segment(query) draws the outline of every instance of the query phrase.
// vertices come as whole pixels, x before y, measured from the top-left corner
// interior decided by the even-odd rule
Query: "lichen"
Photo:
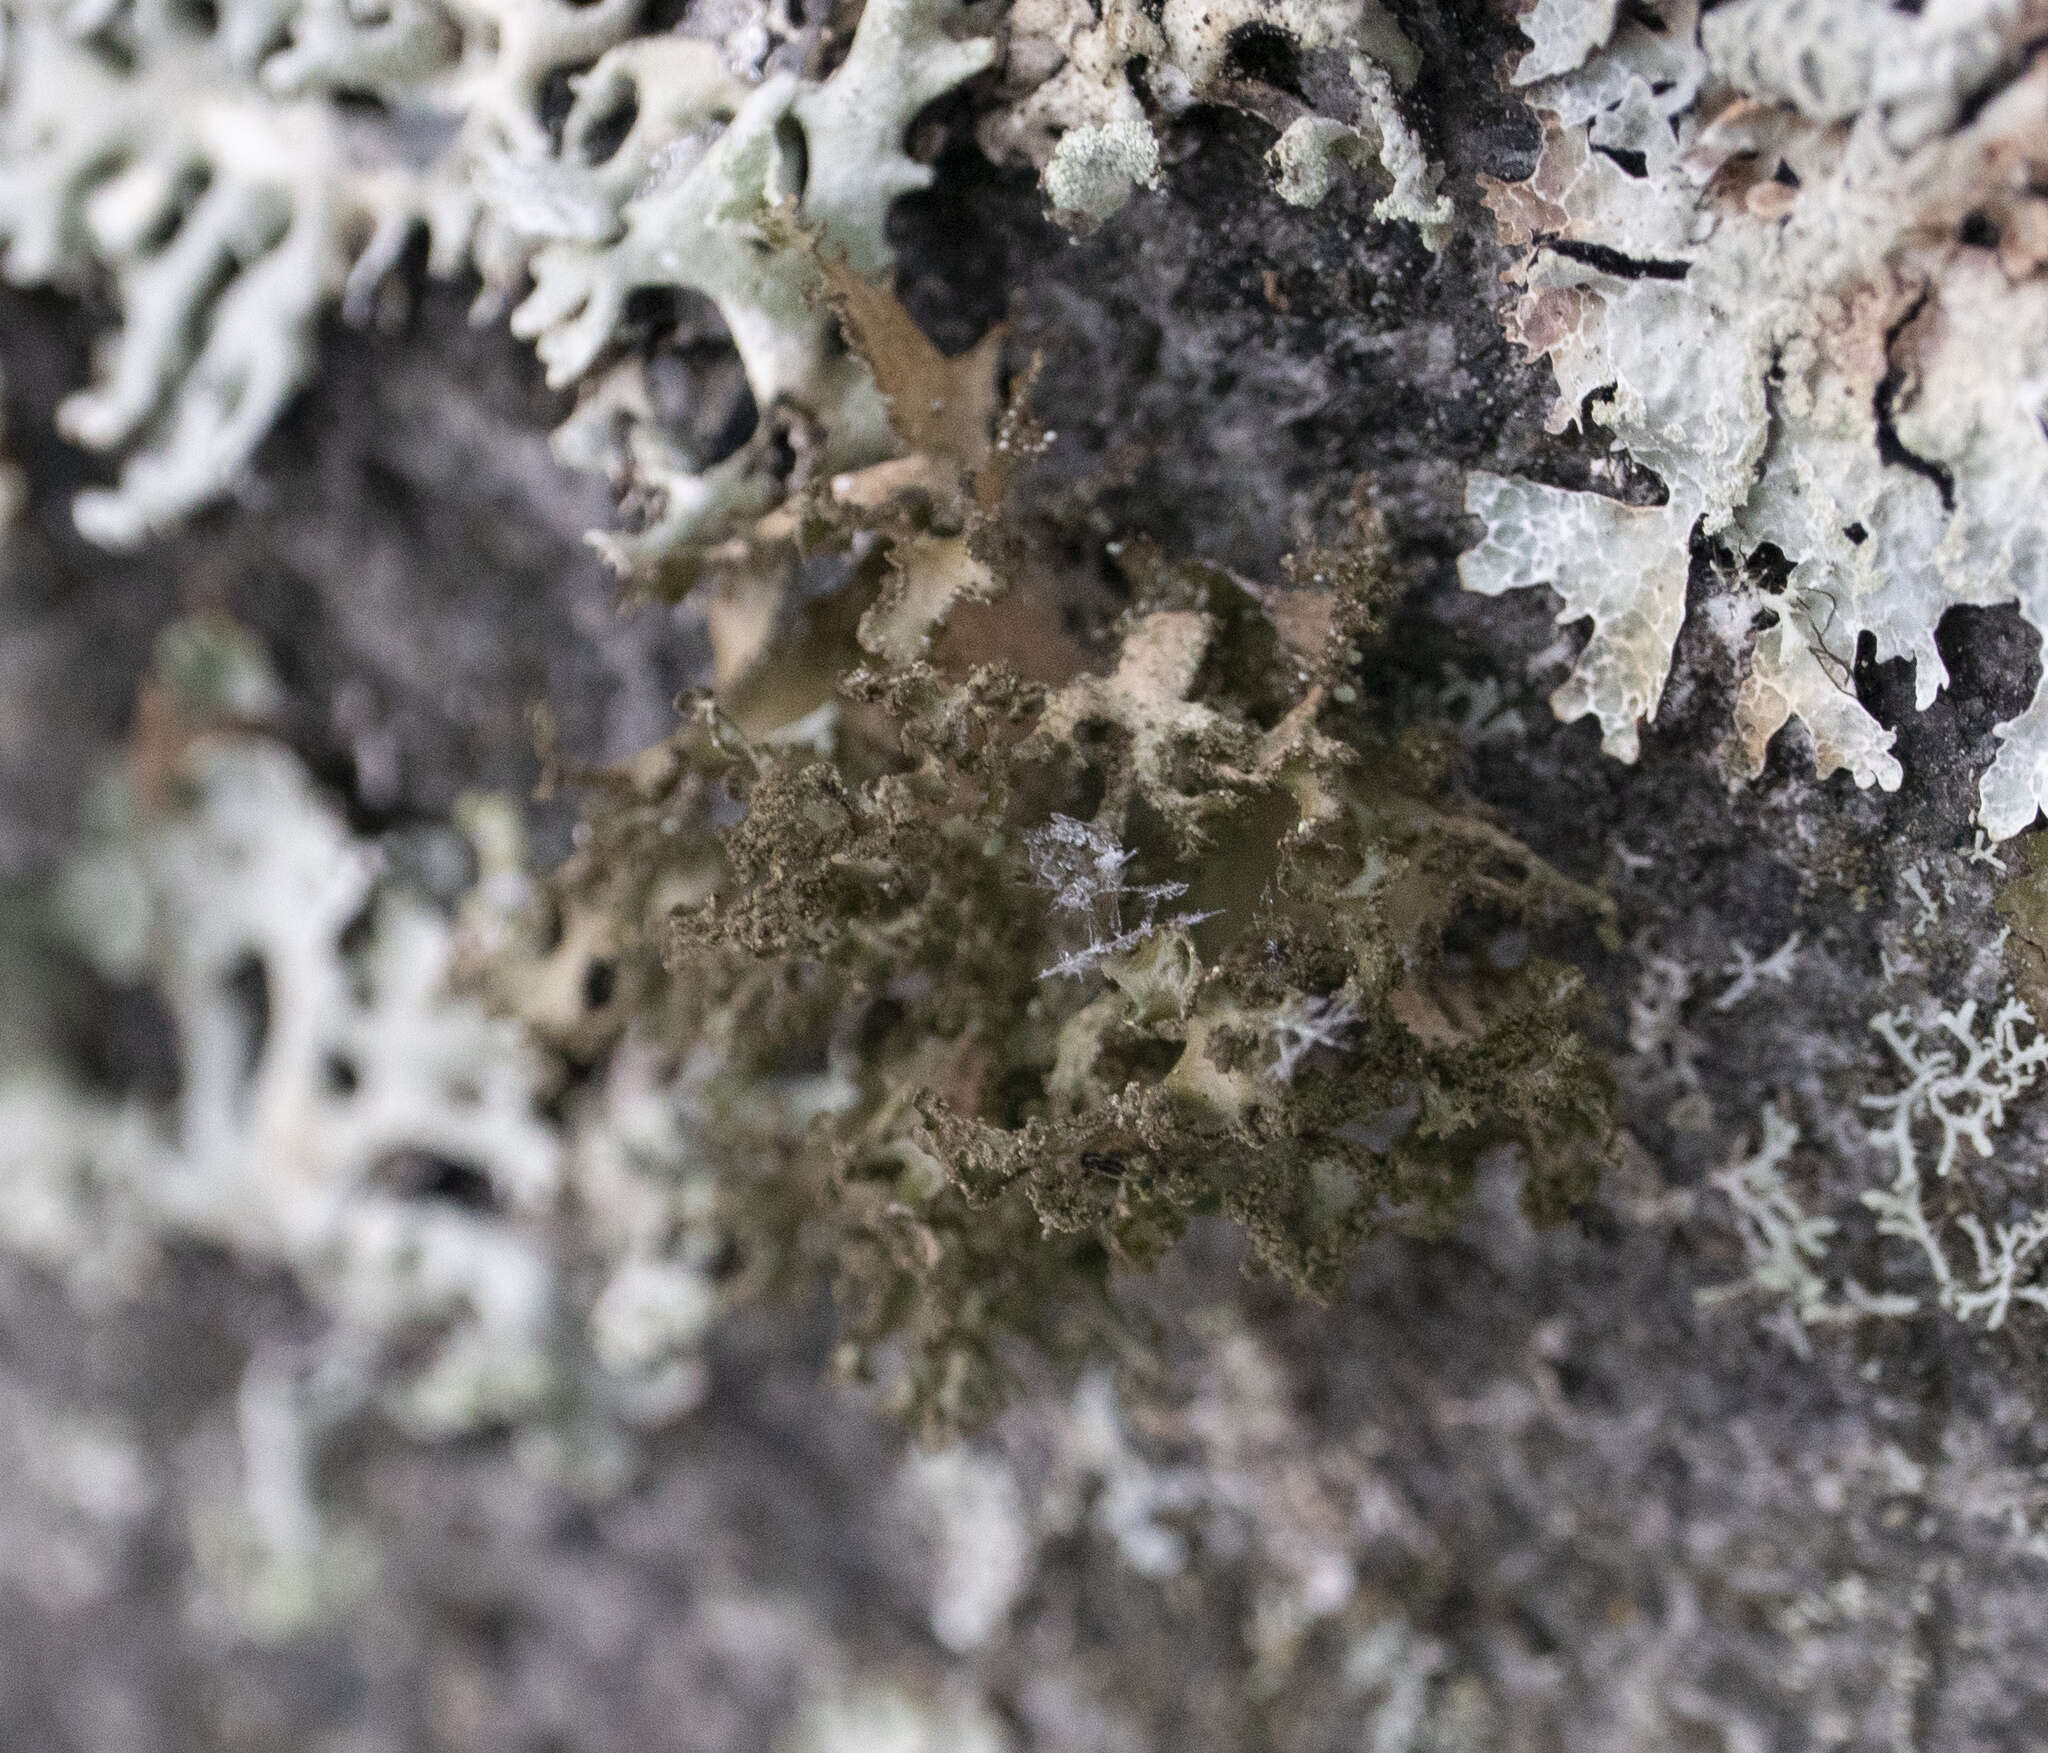
[[[1784,1301],[1797,1324],[1788,1329],[1797,1349],[1805,1349],[1804,1328],[1919,1313],[1926,1301],[1958,1322],[1999,1330],[2017,1305],[2048,1310],[2048,1288],[2036,1279],[2041,1251],[2048,1246],[2048,1209],[2023,1203],[1988,1174],[1977,1180],[1971,1168],[1995,1158],[1997,1136],[2048,1065],[2048,1045],[2025,1002],[2010,997],[1982,1018],[1975,1000],[1952,1010],[1934,1007],[1924,1021],[1903,1008],[1874,1015],[1869,1026],[1886,1051],[1897,1086],[1862,1096],[1871,1158],[1884,1178],[1858,1194],[1879,1236],[1909,1243],[1912,1289],[1876,1290],[1833,1261],[1841,1220],[1807,1211],[1783,1172],[1800,1140],[1800,1129],[1773,1107],[1765,1108],[1761,1146],[1712,1177],[1733,1206],[1749,1268],[1747,1276],[1701,1293],[1709,1304],[1749,1292]],[[1966,1251],[1949,1240],[1952,1231],[1969,1244]]]
[[[1489,1148],[1519,1145],[1530,1209],[1552,1216],[1585,1195],[1607,1133],[1603,1076],[1574,1026],[1579,979],[1505,928],[1519,920],[1602,914],[1605,908],[1445,791],[1441,740],[1370,728],[1351,685],[1389,586],[1384,535],[1366,511],[1344,546],[1303,556],[1283,587],[1256,587],[1132,542],[1119,550],[1134,604],[1097,658],[1077,649],[1044,681],[970,657],[973,615],[1034,615],[1030,599],[1056,589],[1012,527],[1003,484],[1026,444],[1015,408],[949,499],[921,490],[879,510],[817,502],[815,536],[860,522],[869,561],[797,638],[759,645],[665,746],[591,782],[596,797],[583,845],[561,874],[550,957],[502,969],[515,1006],[579,988],[596,956],[611,970],[598,1012],[561,1020],[591,1050],[631,1029],[700,1079],[700,1147],[720,1164],[721,1212],[767,1277],[824,1271],[838,1286],[846,1368],[883,1377],[900,1405],[928,1430],[968,1422],[995,1401],[1010,1336],[1066,1346],[1114,1317],[1102,1294],[1110,1269],[1149,1267],[1195,1215],[1231,1217],[1263,1266],[1314,1295],[1329,1290],[1358,1242],[1383,1228],[1440,1229]],[[838,296],[854,337],[872,348],[890,320],[842,281]],[[911,575],[935,553],[972,589],[926,591]],[[917,345],[874,351],[883,384],[902,384]]]
[[[993,157],[1038,166],[1055,217],[1076,230],[1091,231],[1122,209],[1136,186],[1157,186],[1160,153],[1152,117],[1178,115],[1198,103],[1225,103],[1266,120],[1281,137],[1269,157],[1281,195],[1296,205],[1314,205],[1326,196],[1338,165],[1374,165],[1390,186],[1374,206],[1375,217],[1413,221],[1433,251],[1448,237],[1453,208],[1438,189],[1442,171],[1430,160],[1399,102],[1419,72],[1420,54],[1378,0],[1234,0],[1219,6],[1171,0],[1156,9],[1118,0],[1099,10],[1058,0],[1028,0],[1010,11],[1005,67],[1006,103],[983,120],[980,139]]]
[[[1774,733],[1796,716],[1811,735],[1817,769],[1893,789],[1901,777],[1889,732],[1857,701],[1850,674],[1866,634],[1880,659],[1910,658],[1922,709],[1948,680],[1934,634],[1949,607],[2014,602],[2036,626],[2048,625],[2040,515],[2048,458],[2038,416],[2048,310],[2042,209],[2026,171],[2048,152],[2042,67],[2028,62],[2022,10],[1934,7],[1910,16],[1873,3],[1807,8],[1788,0],[1747,0],[1700,16],[1689,0],[1631,11],[1590,0],[1539,7],[1522,22],[1536,47],[1515,68],[1544,127],[1533,175],[1487,189],[1503,241],[1521,250],[1508,334],[1556,373],[1553,432],[1589,420],[1657,484],[1634,502],[1475,472],[1467,498],[1486,535],[1461,563],[1465,585],[1488,594],[1545,583],[1560,595],[1562,621],[1592,618],[1592,636],[1553,703],[1560,717],[1596,716],[1607,752],[1629,761],[1665,687],[1695,543],[1715,543],[1756,568],[1750,606],[1758,627],[1735,708],[1741,764],[1757,772]],[[1998,729],[2006,744],[1982,783],[1981,822],[1995,841],[2028,825],[2041,798],[2039,741],[2048,712],[2040,703]],[[1781,589],[1767,579],[1773,554],[1791,566]]]
[[[869,276],[889,267],[889,206],[933,174],[904,151],[917,112],[988,63],[987,39],[953,39],[954,0],[880,0],[864,9],[844,59],[822,80],[781,64],[802,52],[759,25],[754,43],[639,34],[634,0],[408,0],[370,17],[331,0],[230,0],[216,11],[137,0],[84,8],[10,0],[0,117],[0,266],[15,284],[111,285],[118,317],[95,387],[64,402],[59,427],[88,448],[126,453],[119,485],[80,495],[79,527],[97,542],[128,547],[238,486],[259,444],[315,369],[318,322],[334,303],[364,319],[413,235],[425,232],[429,272],[480,274],[479,316],[498,311],[532,273],[512,327],[537,342],[551,382],[568,386],[603,368],[554,444],[565,465],[611,475],[647,515],[644,529],[594,538],[620,568],[649,579],[751,529],[806,481],[893,455],[890,429],[867,373],[841,346],[810,253],[787,232],[771,243],[765,222],[781,202]],[[669,396],[649,380],[650,354],[610,357],[629,299],[655,289],[708,297],[740,362],[757,416],[753,439],[727,456],[696,455]],[[542,111],[552,82],[581,68],[557,138]]]
[[[584,235],[558,235],[533,257],[534,290],[512,315],[514,332],[535,339],[552,384],[572,384],[598,364],[636,292],[663,287],[702,294],[714,304],[741,362],[759,419],[750,440],[716,462],[692,457],[666,433],[639,357],[615,365],[555,440],[563,460],[612,472],[653,510],[643,531],[597,540],[622,571],[687,586],[706,552],[721,547],[726,564],[768,566],[789,552],[788,538],[757,526],[808,484],[879,463],[898,453],[884,405],[864,364],[844,348],[815,255],[822,244],[864,277],[883,275],[895,259],[884,222],[896,197],[927,185],[933,173],[903,150],[917,112],[986,65],[994,50],[985,38],[954,39],[955,0],[874,0],[864,10],[844,62],[822,82],[778,72],[754,85],[730,77],[708,45],[667,45],[658,64],[638,42],[601,61],[580,92],[568,124],[572,137],[618,101],[612,86],[631,80],[641,109],[668,118],[668,137],[646,178]],[[793,478],[774,455],[787,444],[799,460]]]
[[[371,1410],[424,1441],[508,1427],[531,1463],[580,1488],[617,1484],[631,1464],[631,1431],[687,1412],[705,1391],[700,1340],[721,1303],[716,1212],[691,1164],[692,1082],[629,1046],[578,1094],[563,1091],[565,1061],[544,1036],[461,989],[460,966],[523,895],[501,809],[470,811],[482,879],[458,901],[399,878],[379,847],[354,837],[299,762],[263,728],[277,695],[251,642],[226,623],[182,622],[166,633],[129,752],[98,785],[83,841],[55,897],[55,918],[105,981],[150,993],[163,1010],[176,1067],[175,1097],[111,1096],[83,1080],[48,1027],[61,961],[46,933],[16,931],[0,951],[0,1014],[12,1019],[0,1087],[0,1244],[52,1273],[91,1307],[144,1295],[167,1245],[202,1241],[288,1273],[325,1323],[292,1358],[257,1357],[244,1395],[249,1501],[217,1529],[229,1596],[286,1630],[321,1604],[305,1591],[335,1555],[313,1484],[328,1435]],[[445,830],[428,865],[462,870],[462,842]]]
[[[118,319],[92,387],[67,398],[58,414],[63,434],[92,449],[127,453],[118,485],[83,492],[75,512],[85,534],[109,546],[130,546],[233,488],[261,441],[314,368],[319,318],[338,300],[363,315],[413,232],[427,229],[433,266],[450,274],[476,257],[503,276],[517,271],[470,181],[481,163],[547,151],[539,113],[544,78],[595,53],[631,28],[629,0],[577,8],[551,0],[515,0],[456,13],[416,0],[369,22],[342,5],[236,0],[204,9],[137,0],[77,8],[45,0],[9,0],[0,106],[0,269],[17,285],[109,283]],[[340,108],[335,91],[373,94],[376,107]]]

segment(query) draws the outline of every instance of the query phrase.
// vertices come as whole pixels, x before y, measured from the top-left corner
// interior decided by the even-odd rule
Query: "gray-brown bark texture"
[[[1533,1223],[1520,1196],[1526,1146],[1493,1143],[1449,1220],[1367,1237],[1318,1303],[1259,1269],[1246,1230],[1202,1206],[1156,1264],[1104,1219],[1115,1322],[1079,1347],[1008,1340],[1001,1408],[934,1447],[847,1364],[845,1316],[815,1255],[709,1322],[685,1394],[614,1472],[538,1460],[510,1418],[424,1434],[383,1403],[351,1402],[310,1464],[333,1600],[249,1605],[232,1552],[249,1488],[252,1383],[310,1368],[331,1318],[299,1274],[213,1234],[161,1234],[151,1268],[120,1296],[78,1296],[49,1256],[0,1262],[0,1744],[29,1753],[1047,1749],[1047,1753],[2027,1749],[2048,1738],[2048,1326],[2022,1258],[1990,1323],[1966,1233],[1944,1228],[1957,1299],[1865,1200],[1898,1166],[1868,1135],[1912,1069],[1868,1024],[1902,1010],[1931,1051],[1934,1008],[1979,1004],[1964,1033],[1984,1039],[2033,929],[2028,841],[1982,842],[1977,785],[2040,677],[2020,583],[1933,613],[1949,686],[1922,711],[1897,638],[1849,636],[1833,684],[1895,738],[1896,790],[1819,776],[1807,704],[1752,777],[1741,702],[1766,639],[1811,582],[1758,524],[1691,523],[1670,673],[1632,764],[1548,707],[1581,644],[1554,594],[1461,589],[1473,471],[1659,508],[1683,492],[1645,418],[1546,423],[1566,372],[1503,330],[1547,221],[1516,241],[1481,195],[1538,167],[1543,114],[1506,80],[1529,38],[1481,0],[1388,0],[1417,64],[1398,100],[1453,212],[1432,250],[1367,155],[1311,207],[1280,199],[1265,154],[1332,76],[1316,54],[1252,34],[1179,105],[1140,89],[1159,167],[1085,237],[1056,222],[1028,153],[992,159],[1015,74],[981,71],[922,111],[910,143],[937,174],[888,212],[896,297],[948,356],[1007,324],[1002,359],[1047,437],[1013,483],[1002,537],[1051,594],[983,641],[1068,641],[1095,671],[1114,661],[1124,611],[1174,612],[1128,561],[1143,545],[1278,588],[1285,556],[1344,540],[1359,482],[1384,520],[1382,631],[1343,679],[1365,732],[1429,740],[1433,784],[1589,897],[1527,924],[1486,916],[1504,964],[1536,950],[1587,979],[1575,1016],[1613,1101],[1599,1175]],[[574,398],[544,386],[530,348],[408,260],[371,325],[326,322],[311,378],[225,499],[118,553],[79,534],[72,500],[112,468],[57,436],[56,407],[89,376],[108,283],[0,294],[7,447],[27,486],[0,581],[0,879],[31,922],[76,847],[93,773],[134,740],[161,633],[198,615],[244,629],[277,679],[260,735],[294,753],[345,830],[450,908],[475,872],[440,877],[465,796],[520,799],[534,873],[590,852],[573,771],[625,761],[667,736],[726,648],[700,604],[632,599],[583,534],[649,516],[557,463],[546,441]],[[96,1098],[173,1103],[182,1074],[174,1019],[150,986],[51,947],[6,994]],[[2022,1225],[2048,1135],[2019,1028],[2000,1123],[1936,1178],[1940,1123],[1920,1111],[1927,1217]],[[634,305],[614,346],[680,359],[700,408],[746,401],[709,311]],[[1786,1279],[1731,1194],[1771,1141],[1771,1114],[1798,1129],[1773,1169],[1801,1212],[1835,1220]],[[599,1037],[560,1026],[549,1125],[603,1082]],[[864,584],[838,535],[821,541],[779,622]],[[454,1207],[510,1199],[426,1164],[401,1191]],[[2033,74],[2026,44],[1970,88],[1979,110]],[[1880,488],[1936,493],[1932,478],[1894,435]]]

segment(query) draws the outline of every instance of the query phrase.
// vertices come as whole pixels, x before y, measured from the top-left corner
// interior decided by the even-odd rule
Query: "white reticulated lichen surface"
[[[0,270],[16,285],[107,286],[118,322],[101,351],[94,385],[62,403],[58,425],[76,443],[125,456],[118,484],[82,493],[75,509],[80,529],[105,545],[130,546],[230,489],[314,364],[318,319],[339,300],[361,311],[416,229],[427,229],[432,266],[451,273],[476,256],[489,284],[515,274],[524,248],[487,212],[478,181],[481,166],[548,152],[539,113],[544,79],[594,56],[632,27],[633,0],[492,0],[445,11],[425,0],[405,0],[370,19],[335,0],[225,0],[215,9],[141,0],[62,6],[54,0],[4,0],[0,99]],[[334,92],[373,96],[375,105],[337,103]]]
[[[2048,67],[2027,61],[2042,10],[2022,0],[1936,0],[1914,15],[1865,0],[1737,0],[1700,18],[1690,0],[1622,13],[1608,0],[1546,0],[1521,21],[1535,46],[1511,69],[1544,123],[1533,176],[1488,190],[1505,241],[1525,247],[1506,320],[1511,339],[1552,365],[1558,388],[1551,430],[1589,418],[1662,486],[1662,503],[1638,503],[1475,472],[1466,499],[1485,535],[1460,565],[1466,587],[1486,593],[1547,584],[1563,599],[1560,620],[1591,619],[1591,639],[1553,703],[1560,717],[1597,716],[1608,752],[1632,760],[1670,669],[1695,539],[1710,538],[1746,562],[1780,554],[1790,571],[1778,594],[1755,593],[1758,631],[1736,707],[1742,758],[1756,771],[1776,730],[1796,716],[1810,733],[1821,774],[1844,768],[1861,784],[1898,785],[1892,735],[1856,701],[1850,673],[1866,633],[1880,658],[1912,659],[1923,709],[1947,680],[1934,633],[1950,606],[2013,603],[2039,629],[2048,621],[2048,213],[2033,180],[2048,157]],[[1980,818],[1994,840],[2020,831],[2048,795],[2048,702],[1998,728],[2005,745],[1983,783]]]
[[[1167,0],[1162,7],[1112,0],[1098,9],[1080,0],[1020,0],[1009,16],[1005,104],[982,125],[982,143],[994,156],[1039,166],[1055,215],[1076,229],[1091,230],[1123,207],[1136,187],[1157,184],[1160,151],[1147,110],[1173,116],[1200,102],[1226,102],[1265,116],[1281,133],[1269,159],[1280,194],[1294,204],[1313,205],[1326,195],[1340,166],[1376,164],[1389,185],[1375,206],[1376,217],[1414,221],[1432,249],[1448,235],[1452,206],[1438,191],[1441,170],[1429,160],[1398,100],[1419,72],[1419,52],[1377,0]],[[1261,54],[1325,60],[1332,71],[1322,109],[1263,81],[1256,72]],[[1143,66],[1135,85],[1127,69]]]

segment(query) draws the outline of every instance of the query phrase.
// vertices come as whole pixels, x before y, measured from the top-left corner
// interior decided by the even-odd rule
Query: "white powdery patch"
[[[1643,505],[1477,472],[1466,501],[1486,535],[1460,564],[1465,586],[1486,594],[1545,584],[1562,597],[1561,621],[1592,620],[1591,638],[1552,703],[1561,718],[1597,717],[1607,752],[1631,761],[1669,673],[1695,537],[1711,538],[1745,557],[1772,546],[1792,565],[1781,595],[1755,595],[1757,632],[1736,708],[1738,737],[1752,771],[1789,718],[1807,726],[1821,774],[1845,768],[1860,785],[1900,783],[1892,736],[1856,701],[1850,671],[1866,633],[1880,658],[1912,659],[1923,709],[1947,681],[1934,633],[1949,607],[2014,603],[2037,628],[2048,624],[2048,225],[2037,172],[2048,160],[2048,69],[2025,56],[2035,14],[2016,3],[1931,5],[1912,15],[1871,0],[1737,0],[1700,18],[1692,0],[1624,14],[1609,0],[1545,0],[1521,22],[1535,46],[1515,67],[1545,128],[1531,179],[1488,189],[1504,241],[1526,247],[1506,321],[1510,338],[1554,368],[1553,431],[1590,417],[1664,487],[1663,503]],[[1980,818],[1993,841],[2020,831],[2048,795],[2048,696],[1998,730],[2006,744],[1983,781]]]
[[[981,1699],[963,1689],[948,1690],[933,1698],[924,1697],[883,1676],[840,1677],[802,1706],[780,1744],[790,1753],[1009,1753],[1011,1739]]]
[[[904,1461],[899,1479],[911,1512],[929,1533],[933,1557],[930,1620],[934,1636],[949,1650],[963,1652],[983,1647],[1002,1632],[1011,1612],[1031,1579],[1037,1547],[1022,1495],[1010,1468],[998,1457],[958,1443],[944,1450],[914,1452]]]

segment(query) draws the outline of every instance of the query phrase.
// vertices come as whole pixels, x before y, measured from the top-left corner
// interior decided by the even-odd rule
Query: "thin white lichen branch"
[[[1906,868],[1902,873],[1902,881],[1918,902],[1919,910],[1912,928],[1912,936],[1924,937],[1931,928],[1938,924],[1941,916],[1940,904],[1927,887],[1923,867],[1917,863]]]
[[[1994,849],[1983,827],[1975,829],[1973,845],[1961,851],[1961,855],[1966,863],[1986,865],[2002,874],[2006,873],[2007,867],[2003,859]]]
[[[1975,1214],[1962,1215],[1955,1224],[1971,1241],[1976,1283],[1965,1283],[1927,1210],[1916,1125],[1931,1121],[1942,1129],[1934,1174],[1948,1177],[1963,1141],[1981,1158],[1992,1154],[1991,1133],[2004,1125],[2008,1106],[2034,1084],[2048,1055],[2048,1046],[2026,1004],[2010,998],[1996,1011],[1985,1034],[1977,1034],[1975,1002],[1936,1016],[1935,1027],[1956,1045],[1929,1047],[1903,1013],[1882,1013],[1871,1024],[1909,1078],[1904,1087],[1887,1095],[1864,1098],[1864,1105],[1887,1117],[1869,1133],[1873,1145],[1889,1153],[1895,1169],[1891,1183],[1861,1196],[1884,1234],[1910,1242],[1919,1250],[1935,1280],[1939,1305],[1966,1323],[1982,1315],[1988,1328],[2000,1327],[2015,1300],[2048,1308],[2048,1289],[2020,1283],[2021,1272],[2048,1239],[2048,1209],[2033,1211],[2014,1223],[1998,1223],[1989,1231]]]
[[[1717,1012],[1729,1011],[1746,998],[1765,980],[1789,987],[1793,977],[1793,966],[1801,941],[1801,934],[1794,932],[1769,956],[1760,960],[1745,946],[1739,942],[1732,945],[1732,958],[1722,969],[1723,976],[1731,977],[1731,983],[1714,1002],[1712,1008]]]
[[[1884,1012],[1871,1019],[1870,1028],[1883,1040],[1909,1080],[1904,1087],[1888,1094],[1863,1098],[1862,1106],[1890,1116],[1888,1124],[1872,1132],[1872,1140],[1897,1153],[1913,1150],[1912,1125],[1923,1116],[1942,1127],[1942,1140],[1934,1171],[1938,1178],[1947,1178],[1963,1141],[1981,1158],[1992,1155],[1991,1133],[2005,1124],[2007,1106],[2033,1085],[2048,1057],[2048,1038],[2037,1032],[2032,1012],[2018,999],[2008,999],[1995,1014],[1982,1037],[1976,1032],[1977,1003],[1973,1000],[1954,1011],[1939,1011],[1933,1022],[1937,1038],[1945,1034],[1954,1045],[1930,1044],[1903,1011]],[[2031,1038],[2021,1040],[2022,1027]]]
[[[2031,1257],[2048,1241],[2048,1210],[2037,1210],[2016,1224],[1998,1224],[1989,1238],[1977,1216],[1967,1214],[1955,1220],[1972,1242],[1979,1282],[1978,1289],[1957,1291],[1954,1308],[1959,1318],[1966,1321],[1983,1314],[1988,1330],[2001,1328],[2012,1303],[2017,1300],[2048,1310],[2048,1287],[2018,1282]]]

